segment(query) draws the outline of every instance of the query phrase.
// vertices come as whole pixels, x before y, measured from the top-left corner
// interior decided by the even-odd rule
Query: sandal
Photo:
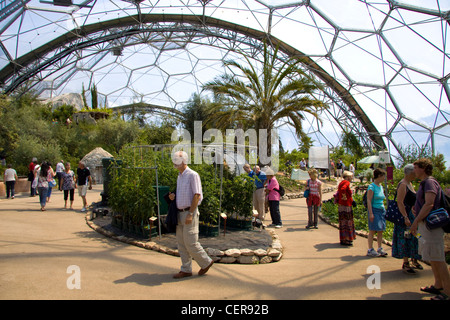
[[[415,270],[411,267],[409,263],[403,263],[402,268],[404,273],[410,275],[415,275],[417,274]]]
[[[419,270],[423,270],[423,266],[416,260],[412,260],[411,263],[412,263],[412,267]]]
[[[420,291],[426,292],[428,293],[440,295],[442,293],[439,291],[443,290],[443,288],[437,289],[439,288],[435,288],[432,284],[431,286],[423,287],[420,288]]]
[[[431,299],[431,300],[442,301],[449,301],[450,299],[450,297],[447,295],[443,293],[440,294],[432,298]]]

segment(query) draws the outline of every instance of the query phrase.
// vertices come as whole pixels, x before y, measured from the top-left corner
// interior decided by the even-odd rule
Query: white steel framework
[[[450,2],[434,0],[389,1],[375,0],[302,0],[163,0],[155,1],[85,0],[20,0],[0,2],[0,81],[6,94],[26,86],[47,97],[69,92],[81,92],[81,86],[88,88],[94,84],[109,107],[141,103],[179,110],[194,92],[200,93],[202,84],[225,72],[234,71],[223,68],[223,59],[241,59],[242,52],[256,60],[260,60],[263,40],[280,46],[280,61],[292,55],[302,58],[304,69],[325,85],[325,90],[316,96],[329,104],[330,109],[322,115],[323,126],[308,118],[307,132],[317,144],[337,145],[343,128],[349,129],[359,137],[363,145],[398,152],[406,145],[431,146],[433,151],[448,155],[450,102],[450,54],[449,46]]]

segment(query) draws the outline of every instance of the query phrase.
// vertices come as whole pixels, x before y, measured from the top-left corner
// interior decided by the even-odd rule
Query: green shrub
[[[175,192],[177,182],[178,172],[173,166],[170,152],[154,151],[150,148],[136,147],[129,147],[122,150],[118,157],[119,161],[113,166],[112,177],[109,187],[109,202],[113,210],[123,216],[124,221],[138,222],[142,220],[147,221],[150,216],[156,214],[156,195],[154,189],[149,186],[156,186],[156,173],[154,169],[141,169],[158,166],[158,186],[168,186],[171,192]],[[224,167],[223,178],[221,187],[221,167],[210,164],[191,164],[190,168],[199,174],[202,185],[203,199],[199,207],[200,221],[208,225],[217,225],[220,212],[225,212],[230,216],[238,216],[250,220],[252,213],[252,207],[253,181],[247,175],[235,176]],[[221,200],[221,189],[222,191],[222,203]]]

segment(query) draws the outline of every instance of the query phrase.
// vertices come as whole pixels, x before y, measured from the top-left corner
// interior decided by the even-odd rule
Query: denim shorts
[[[369,218],[369,213],[368,216],[368,222],[369,230],[372,231],[385,231],[386,227],[386,218],[385,220],[386,210],[383,208],[376,208],[372,207],[372,211],[374,215],[374,219],[372,223]]]

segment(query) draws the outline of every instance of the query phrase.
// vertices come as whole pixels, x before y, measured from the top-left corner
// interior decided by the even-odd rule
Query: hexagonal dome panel
[[[171,0],[167,1],[101,0],[0,0],[0,79],[4,93],[10,93],[22,86],[28,86],[44,97],[80,91],[83,85],[86,89],[95,84],[109,108],[139,102],[181,109],[194,92],[199,93],[204,83],[223,73],[233,71],[223,67],[223,59],[242,60],[241,52],[257,62],[261,59],[262,41],[268,41],[280,48],[279,60],[293,56],[302,57],[304,70],[326,86],[323,92],[317,92],[316,96],[331,106],[322,116],[323,126],[306,116],[304,128],[317,145],[338,145],[343,128],[350,128],[364,145],[397,153],[407,144],[431,145],[434,153],[441,152],[449,159],[450,78],[450,1],[344,0],[340,1],[326,0]],[[288,148],[297,146],[289,127],[281,126],[283,144]]]

